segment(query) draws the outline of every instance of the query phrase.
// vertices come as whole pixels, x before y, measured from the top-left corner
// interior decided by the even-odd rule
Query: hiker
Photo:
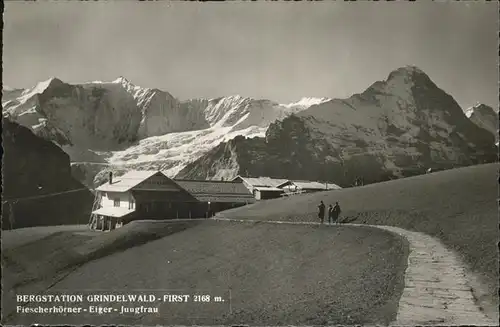
[[[330,203],[328,211],[328,218],[329,224],[333,224],[331,223],[334,222],[334,216],[333,207]]]
[[[333,209],[333,220],[337,223],[339,223],[339,218],[341,211],[340,207],[338,203],[337,201]]]
[[[323,202],[324,201],[321,201],[319,207],[318,205],[319,211],[318,216],[322,224],[324,223],[325,210],[325,206]]]

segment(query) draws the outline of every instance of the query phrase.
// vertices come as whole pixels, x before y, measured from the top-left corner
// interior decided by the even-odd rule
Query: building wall
[[[135,209],[136,205],[135,200],[133,196],[130,192],[101,192],[100,207],[114,207],[114,203],[115,199],[119,201],[119,207]],[[94,228],[100,230],[104,228],[104,230],[112,229],[120,227],[125,223],[135,219],[135,212],[120,218],[105,217],[103,216],[98,216]]]
[[[326,189],[314,189],[304,188],[306,189],[301,189],[303,192],[308,193],[319,192],[326,191]]]
[[[114,207],[114,201],[119,200],[119,207],[134,209],[135,211],[118,220],[126,223],[132,220],[141,219],[172,219],[201,218],[210,217],[217,212],[246,204],[244,203],[235,203],[201,202],[190,193],[162,174],[156,174],[135,186],[129,192],[102,192],[101,207]],[[252,186],[243,183],[247,188]],[[128,205],[132,203],[132,208]]]
[[[245,187],[251,192],[252,192],[253,194],[254,190],[253,186],[244,181],[242,182]]]
[[[250,193],[254,194],[254,198],[255,196],[255,191],[253,185],[252,185],[248,183],[240,177],[237,177],[239,178],[232,180],[236,182],[241,182],[250,192]]]
[[[299,188],[294,185],[285,185],[287,186],[283,186],[282,189],[286,192],[291,192],[300,191],[300,188]]]
[[[271,191],[255,190],[254,194],[256,199],[259,200],[272,199],[281,197],[281,193],[276,191]]]
[[[120,201],[120,205],[118,206],[122,207],[134,209],[135,207],[135,200],[133,196],[130,192],[103,192],[101,200],[101,206],[104,207],[114,207],[114,203],[115,199]],[[128,206],[131,205],[131,207]]]
[[[261,191],[261,200],[268,199],[280,198],[281,197],[281,193],[276,191]]]

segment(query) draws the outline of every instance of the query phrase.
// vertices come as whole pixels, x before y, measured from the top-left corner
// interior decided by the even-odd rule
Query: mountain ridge
[[[269,124],[306,108],[313,103],[320,103],[327,99],[312,99],[302,100],[285,106],[271,100],[250,98],[237,95],[210,99],[193,99],[180,101],[168,92],[153,88],[145,88],[137,86],[121,75],[111,82],[96,81],[79,84],[68,84],[57,78],[51,78],[19,93],[4,91],[3,105],[4,115],[33,130],[36,134],[57,144],[70,155],[74,168],[80,177],[88,173],[94,176],[102,167],[102,163],[107,163],[112,167],[155,168],[166,169],[172,174],[177,173],[182,167],[222,141],[237,135],[255,136],[264,134]],[[92,166],[94,162],[98,168]]]
[[[223,144],[184,168],[176,177],[181,178],[220,178],[216,171],[225,171],[225,179],[247,172],[253,176],[265,175],[284,178],[303,178],[336,182],[342,186],[348,186],[361,175],[367,183],[424,173],[428,168],[443,169],[494,161],[496,157],[496,149],[493,135],[470,121],[453,98],[439,87],[421,70],[413,66],[407,66],[391,72],[385,81],[377,81],[365,90],[346,99],[335,99],[315,105],[270,125],[264,138],[245,139],[239,138]],[[244,153],[252,153],[251,158]]]
[[[305,97],[286,105],[275,101],[234,95],[223,97],[180,100],[168,92],[157,89],[137,86],[121,75],[111,82],[97,81],[79,84],[68,84],[55,77],[39,83],[32,89],[23,90],[21,94],[6,90],[2,92],[6,101],[2,101],[4,113],[33,130],[37,134],[58,144],[70,155],[74,171],[92,187],[90,182],[97,173],[99,181],[108,170],[123,172],[129,169],[157,169],[165,171],[169,176],[184,175],[186,167],[223,142],[239,147],[242,143],[234,140],[263,138],[264,142],[255,146],[263,151],[258,156],[277,157],[267,150],[269,140],[281,156],[289,158],[291,154],[284,152],[282,142],[293,152],[324,159],[333,164],[343,158],[382,163],[383,168],[367,165],[385,175],[392,169],[391,177],[402,177],[413,159],[408,159],[422,154],[443,161],[457,161],[474,152],[470,147],[481,147],[481,142],[488,144],[487,136],[482,132],[475,136],[469,120],[454,99],[440,88],[417,66],[404,66],[391,71],[385,80],[375,82],[362,92],[343,99]],[[233,159],[231,168],[220,167],[226,174],[238,165]],[[466,141],[454,129],[467,130]],[[302,136],[301,132],[315,140],[316,144],[311,144]],[[304,149],[295,148],[292,141],[300,141]],[[386,154],[397,159],[380,159]],[[433,143],[418,142],[419,138]],[[367,153],[362,160],[362,149]],[[262,169],[262,173],[268,172],[270,168]],[[489,152],[490,148],[477,151]]]
[[[500,123],[498,110],[497,113],[493,108],[489,106],[484,104],[479,103],[474,106],[466,110],[466,115],[473,123],[482,128],[490,132],[495,135],[496,144],[498,147],[499,135],[499,127]]]

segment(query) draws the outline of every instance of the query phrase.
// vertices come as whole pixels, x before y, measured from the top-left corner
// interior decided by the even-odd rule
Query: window
[[[134,200],[130,200],[129,203],[129,209],[134,209]]]
[[[120,205],[120,200],[118,199],[114,199],[114,207],[119,207]]]

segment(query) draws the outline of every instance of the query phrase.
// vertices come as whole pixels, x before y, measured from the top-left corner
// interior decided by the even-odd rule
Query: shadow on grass
[[[6,279],[6,287],[13,289],[41,280],[54,279],[91,261],[96,260],[115,253],[124,251],[132,247],[139,246],[147,243],[185,230],[198,225],[201,221],[189,221],[177,222],[173,221],[151,222],[138,222],[130,223],[123,227],[106,233],[100,232],[90,232],[83,234],[66,231],[57,232],[48,236],[12,249],[5,250],[2,254],[2,263]]]

